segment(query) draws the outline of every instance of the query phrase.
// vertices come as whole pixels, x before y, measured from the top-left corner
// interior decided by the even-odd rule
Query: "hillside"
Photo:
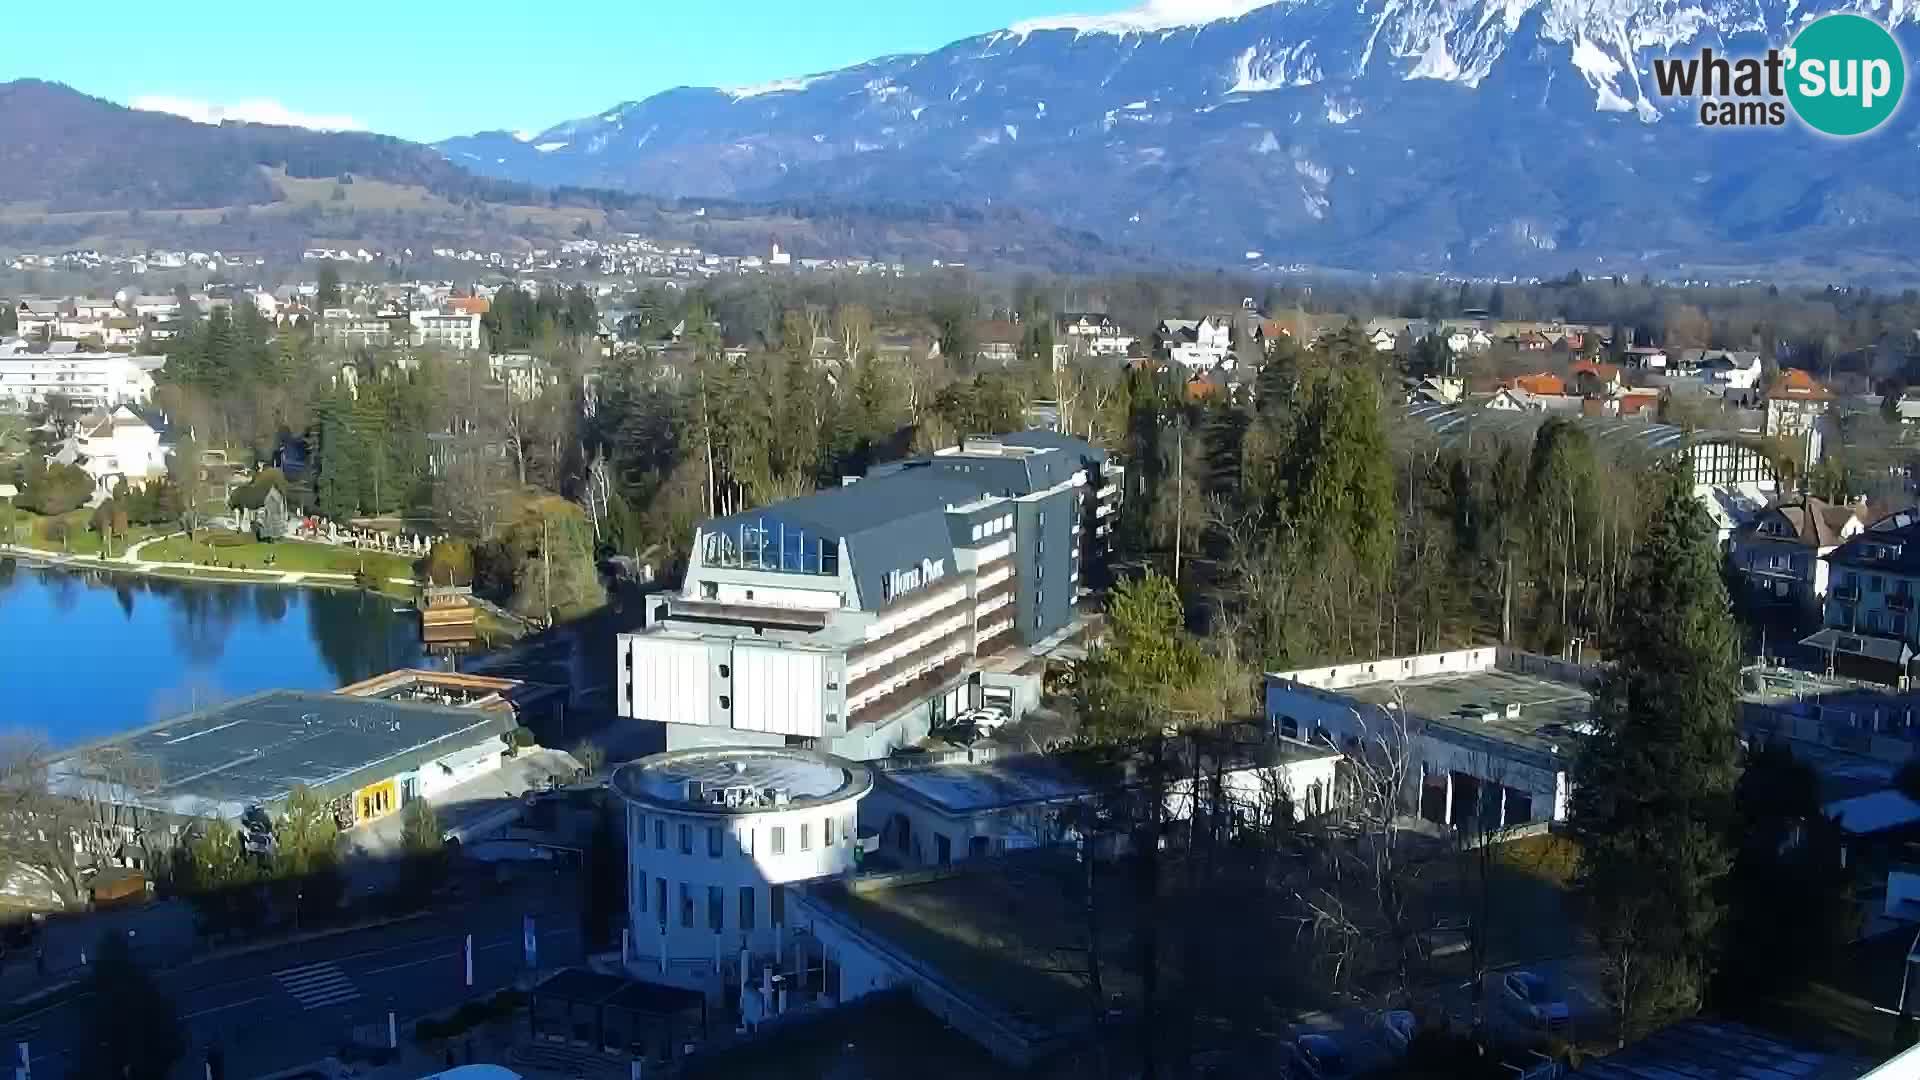
[[[422,188],[443,197],[509,200],[528,193],[527,185],[477,178],[426,148],[394,138],[357,132],[323,133],[302,129],[230,122],[216,127],[165,114],[132,110],[57,84],[28,79],[0,84],[0,204],[31,204],[50,212],[152,210],[234,206],[274,202],[280,194],[262,168],[280,170],[294,178],[328,178],[348,174]]]
[[[1014,208],[815,197],[782,201],[680,200],[570,186],[549,187],[474,175],[430,148],[383,136],[232,123],[215,127],[160,113],[131,110],[53,83],[25,80],[0,84],[0,246],[30,250],[156,246],[258,251],[284,260],[308,246],[362,246],[390,251],[446,246],[512,251],[584,235],[629,232],[731,254],[765,252],[775,241],[799,257],[861,255],[890,259],[964,261],[1068,270],[1109,268],[1131,257],[1088,232],[1063,229],[1035,214]]]

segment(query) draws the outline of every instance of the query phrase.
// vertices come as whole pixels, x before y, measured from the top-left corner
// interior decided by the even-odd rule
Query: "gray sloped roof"
[[[702,532],[732,535],[739,550],[756,552],[772,566],[778,566],[783,545],[792,559],[817,541],[844,541],[863,608],[873,610],[883,604],[881,582],[891,571],[951,557],[957,533],[947,517],[948,509],[992,497],[1019,497],[1060,484],[1106,455],[1079,439],[1043,432],[1025,432],[998,438],[1003,445],[1058,451],[1021,455],[933,455],[879,467],[860,481],[702,523]]]
[[[1695,430],[1634,419],[1564,415],[1564,419],[1585,431],[1597,449],[1619,462],[1636,467],[1649,467],[1683,449],[1707,444],[1748,445],[1747,439],[1733,433]],[[1418,432],[1420,426],[1447,446],[1463,445],[1470,439],[1530,442],[1551,414],[1516,410],[1488,410],[1463,406],[1423,403],[1407,407],[1406,416]]]

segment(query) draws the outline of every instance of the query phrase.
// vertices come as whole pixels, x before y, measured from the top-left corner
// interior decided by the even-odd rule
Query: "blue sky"
[[[746,85],[838,67],[885,53],[923,51],[1025,19],[1065,12],[1100,14],[1133,6],[1113,0],[727,0],[569,0],[559,3],[410,4],[353,0],[333,3],[204,8],[205,19],[173,7],[112,1],[90,7],[83,36],[44,49],[19,42],[0,56],[0,81],[23,77],[47,78],[122,103],[140,102],[190,114],[221,107],[250,119],[318,120],[317,126],[359,126],[424,142],[487,128],[536,130],[679,85]],[[1154,5],[1205,5],[1211,0],[1154,0]]]

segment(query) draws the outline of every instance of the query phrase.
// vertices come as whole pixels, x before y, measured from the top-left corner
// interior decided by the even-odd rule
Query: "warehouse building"
[[[131,812],[120,818],[128,847],[154,851],[170,849],[195,822],[218,818],[235,822],[254,807],[272,814],[294,789],[303,787],[334,803],[336,816],[348,826],[387,817],[410,802],[497,768],[517,724],[511,711],[455,707],[337,693],[269,691],[184,715],[76,750],[50,763],[47,783],[55,794],[113,804]]]
[[[872,760],[923,739],[930,729],[999,695],[1014,697],[1004,666],[988,662],[1011,651],[1041,652],[1058,644],[1079,627],[1076,602],[1104,574],[1123,471],[1086,442],[1048,432],[1026,432],[997,438],[967,438],[960,446],[884,467],[842,487],[705,522],[697,530],[682,588],[651,609],[646,630],[619,638],[617,703],[620,716],[661,724],[667,749],[716,744],[784,745],[802,740],[849,759]]]

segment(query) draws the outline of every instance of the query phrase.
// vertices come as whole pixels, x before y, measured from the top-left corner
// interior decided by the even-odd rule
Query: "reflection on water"
[[[349,591],[328,591],[248,584],[208,584],[89,571],[72,572],[30,567],[0,558],[0,728],[39,730],[59,744],[71,744],[121,731],[228,698],[267,689],[330,689],[386,670],[419,663],[422,656],[412,616],[395,612],[389,598]]]

